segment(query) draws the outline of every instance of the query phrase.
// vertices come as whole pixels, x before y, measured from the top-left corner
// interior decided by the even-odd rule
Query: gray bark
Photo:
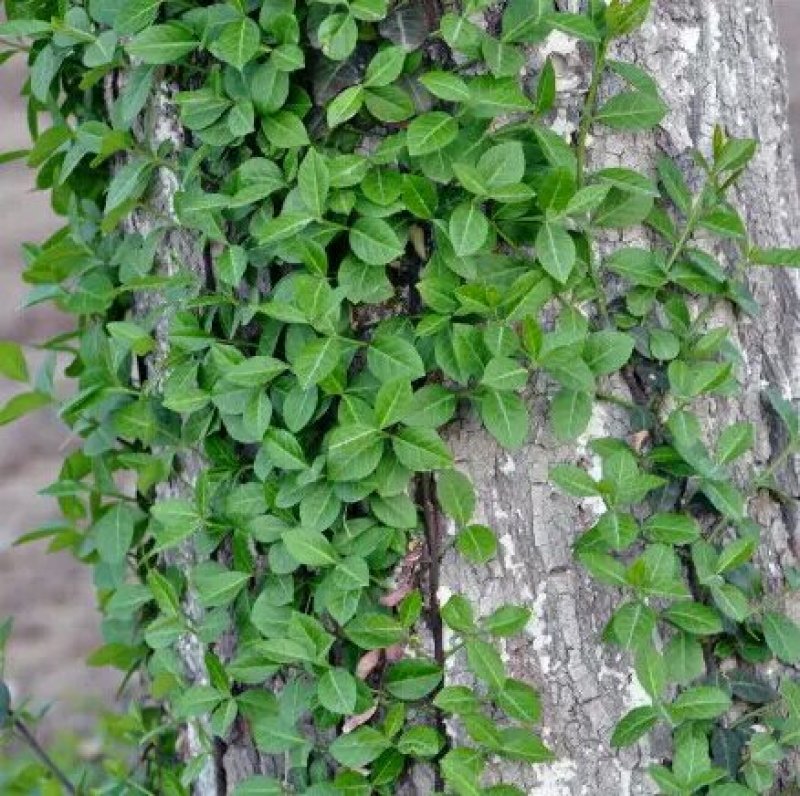
[[[156,249],[154,270],[160,275],[173,276],[182,267],[187,267],[204,280],[205,262],[203,249],[194,234],[179,227],[173,200],[179,188],[176,174],[165,168],[158,168],[147,206],[134,211],[124,222],[126,232],[139,234],[143,237],[162,231],[163,235]],[[185,138],[172,97],[178,88],[159,78],[145,111],[135,124],[134,135],[152,151],[157,151],[167,143],[176,155],[184,148]],[[157,318],[154,333],[157,348],[147,358],[145,366],[148,389],[161,390],[168,371],[168,321],[171,313],[157,292],[139,292],[135,298],[135,315],[142,320]],[[207,754],[207,759],[200,772],[196,786],[197,793],[206,796],[221,796],[224,792],[218,761],[214,757],[208,719],[202,716],[186,723],[181,753],[187,759]],[[203,457],[195,450],[185,450],[174,460],[172,477],[156,487],[157,499],[178,498],[193,499],[198,478],[203,468]],[[194,635],[188,632],[178,641],[178,653],[184,665],[187,682],[191,685],[207,685],[209,681],[202,642]],[[194,542],[190,538],[163,554],[163,563],[188,573],[199,561]],[[189,586],[183,598],[183,609],[187,618],[197,626],[202,622],[205,611]],[[107,88],[109,107],[116,97],[113,80],[108,79]],[[136,382],[140,375],[135,365],[132,379]]]
[[[533,424],[529,444],[514,453],[502,452],[472,418],[464,418],[448,432],[458,467],[472,476],[479,494],[479,518],[497,530],[502,543],[500,557],[487,567],[474,568],[449,555],[442,564],[440,600],[457,591],[475,600],[485,614],[504,602],[526,602],[536,613],[527,635],[506,645],[508,674],[535,682],[544,697],[544,736],[559,758],[548,766],[506,768],[504,775],[528,793],[563,796],[591,793],[628,795],[653,793],[645,768],[661,751],[646,744],[616,755],[607,744],[614,724],[628,709],[645,700],[626,656],[607,649],[598,638],[617,597],[607,588],[594,586],[572,560],[571,544],[590,525],[598,507],[560,496],[548,482],[548,470],[554,463],[577,460],[576,447],[559,447],[549,434],[546,419],[551,384],[537,376],[528,393]],[[657,0],[650,20],[633,40],[620,43],[617,57],[638,63],[656,76],[672,112],[656,136],[595,136],[590,148],[594,166],[622,164],[650,170],[659,149],[687,161],[691,148],[707,149],[715,122],[724,123],[732,134],[758,138],[761,150],[737,198],[757,241],[766,245],[797,245],[800,219],[785,109],[785,77],[769,0]],[[745,358],[743,398],[707,406],[709,428],[739,419],[754,420],[761,431],[755,460],[766,462],[781,442],[770,415],[763,410],[759,395],[764,381],[777,385],[787,397],[800,398],[800,284],[794,274],[764,270],[751,275],[752,286],[765,311],[755,322],[728,316]],[[530,68],[536,72],[547,50],[554,53],[559,67],[560,109],[556,126],[566,132],[574,129],[577,109],[589,76],[585,51],[558,33],[530,54]],[[273,766],[259,755],[238,725],[226,748],[216,754],[214,764],[224,777],[207,768],[194,790],[202,796],[221,796],[250,774],[271,772]],[[764,528],[763,562],[773,585],[780,584],[783,569],[795,563],[795,514],[761,498],[751,509]],[[168,107],[169,88],[162,86],[156,98],[161,113],[148,131],[152,144],[167,137],[180,146],[180,127]],[[591,436],[625,432],[624,419],[600,407],[592,421]],[[161,269],[169,271],[170,248],[179,247],[194,267],[202,268],[202,258],[186,241],[167,238],[160,252]],[[182,649],[190,679],[201,683],[206,676],[200,651],[188,642]],[[421,796],[434,790],[421,772],[403,790]],[[163,174],[158,187],[162,207],[170,209],[173,187]],[[202,726],[193,726],[188,734],[191,753],[201,749]],[[456,659],[447,677],[458,683],[462,662]],[[197,472],[201,461],[183,461],[183,473]],[[796,494],[796,473],[790,472],[787,489]],[[178,477],[167,487],[173,494],[183,488]],[[187,564],[194,558],[192,549],[180,551]],[[199,610],[189,597],[188,610]],[[800,614],[800,605],[787,608]]]
[[[571,544],[592,523],[597,506],[562,496],[548,482],[548,469],[556,462],[576,463],[583,452],[557,446],[547,426],[548,383],[537,377],[529,391],[533,430],[529,442],[520,452],[504,453],[471,418],[451,430],[450,439],[458,466],[471,475],[479,490],[480,519],[498,531],[502,544],[501,557],[488,568],[469,566],[453,555],[445,561],[441,578],[443,590],[463,593],[487,612],[504,603],[524,601],[536,612],[527,636],[507,645],[507,663],[510,674],[537,683],[544,700],[544,736],[559,758],[553,765],[505,769],[506,776],[529,793],[557,796],[597,793],[627,796],[657,792],[647,778],[646,767],[664,753],[657,742],[616,753],[608,746],[613,726],[630,708],[650,702],[632,673],[629,656],[609,649],[599,639],[618,597],[611,589],[594,584],[572,559]],[[693,147],[708,152],[714,125],[721,122],[731,134],[759,139],[760,151],[736,198],[757,243],[773,246],[798,244],[798,204],[787,119],[784,66],[770,5],[764,0],[656,0],[651,18],[633,40],[621,43],[615,56],[645,68],[655,76],[672,111],[655,136],[596,136],[590,147],[594,166],[624,165],[651,171],[658,150],[688,162]],[[762,316],[751,321],[730,315],[712,319],[733,329],[744,357],[743,395],[705,407],[709,433],[741,419],[755,422],[760,433],[754,460],[763,464],[781,449],[780,433],[759,398],[765,382],[777,386],[787,398],[800,399],[800,283],[795,272],[761,270],[750,273],[750,286],[762,306]],[[774,589],[782,583],[782,571],[794,564],[798,541],[796,515],[762,497],[750,510],[763,528],[762,564]],[[560,50],[562,81],[582,94],[586,84],[585,63],[570,41],[550,40],[550,47]],[[599,404],[589,433],[592,437],[624,433],[622,418]],[[574,103],[567,102],[559,117],[565,131],[574,127]],[[791,467],[784,487],[796,495],[797,472]],[[786,605],[792,615],[800,611],[799,605]]]

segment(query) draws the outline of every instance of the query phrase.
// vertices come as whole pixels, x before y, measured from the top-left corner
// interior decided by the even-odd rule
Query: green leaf
[[[501,356],[494,357],[487,363],[480,383],[495,390],[509,390],[516,391],[526,386],[529,374],[527,369],[511,358]]]
[[[679,632],[670,640],[665,649],[665,661],[667,665],[668,676],[670,681],[674,681],[682,685],[686,685],[701,676],[705,671],[705,665],[702,646],[694,637],[687,633]]]
[[[330,188],[330,174],[325,158],[314,149],[310,148],[300,166],[298,173],[298,185],[301,197],[311,213],[317,218],[323,217]]]
[[[496,188],[515,184],[523,181],[525,173],[525,157],[522,145],[518,142],[508,142],[493,147],[486,151],[478,160],[477,169],[488,188]]]
[[[685,631],[692,634],[701,636],[721,633],[723,629],[721,620],[718,614],[714,609],[702,604],[689,601],[675,603],[663,612],[663,618]]]
[[[423,726],[414,726],[404,731],[397,741],[397,749],[400,754],[420,758],[431,758],[437,755],[443,744],[441,735],[434,727]]]
[[[92,531],[101,560],[110,564],[118,564],[124,561],[133,541],[136,514],[133,508],[123,503],[115,503],[94,525]]]
[[[442,669],[436,662],[424,659],[407,659],[391,665],[384,678],[385,689],[396,698],[407,701],[419,700],[431,693],[440,683],[442,679]]]
[[[305,213],[288,212],[270,220],[258,228],[256,236],[258,242],[262,245],[272,244],[289,239],[295,236],[311,223],[313,219]]]
[[[656,622],[655,613],[647,606],[639,602],[628,602],[615,612],[611,625],[614,636],[619,644],[628,649],[639,649],[652,643],[652,635]]]
[[[550,409],[550,417],[554,432],[557,438],[564,441],[576,439],[586,430],[591,419],[593,404],[593,396],[583,391],[562,389],[553,399]]]
[[[448,230],[449,237],[455,254],[459,257],[465,257],[475,254],[485,245],[489,232],[489,224],[485,216],[474,202],[462,202],[454,211],[450,218]]]
[[[260,30],[256,22],[248,17],[242,17],[223,26],[212,43],[211,50],[215,57],[239,70],[240,70],[254,58],[259,51],[261,40]]]
[[[392,438],[393,449],[399,461],[410,470],[417,472],[423,472],[440,469],[446,469],[452,465],[452,455],[446,445],[435,431],[431,429],[406,427],[397,432]]]
[[[225,374],[226,380],[235,385],[246,387],[258,387],[268,383],[287,369],[285,363],[273,357],[267,356],[254,356],[246,359],[229,370]]]
[[[307,465],[303,449],[296,437],[286,430],[275,428],[269,428],[266,433],[264,440],[264,447],[271,463],[280,468],[290,471],[306,469]]]
[[[549,762],[555,759],[554,755],[547,748],[538,736],[524,729],[511,727],[500,731],[500,753],[512,760],[517,760],[531,764]]]
[[[669,707],[671,715],[678,721],[703,720],[713,719],[725,713],[731,707],[731,698],[719,688],[711,686],[699,686],[683,691]]]
[[[353,423],[337,427],[328,438],[328,474],[333,481],[352,481],[362,479],[373,473],[383,455],[384,443],[377,429],[372,426]]]
[[[584,14],[568,13],[549,14],[546,18],[546,22],[552,27],[563,32],[589,42],[596,43],[600,41],[601,37],[599,32],[590,18]]]
[[[469,525],[456,535],[455,542],[456,548],[460,554],[473,563],[484,564],[496,555],[498,544],[495,534],[488,527],[481,525]]]
[[[528,435],[529,422],[527,409],[522,399],[513,393],[496,391],[487,389],[482,394],[479,401],[479,406],[481,418],[484,425],[500,444],[509,449],[516,449],[523,445]]]
[[[130,2],[125,2],[119,9],[113,20],[113,26],[117,33],[125,35],[134,34],[153,25],[156,19],[163,0],[130,0]]]
[[[410,156],[418,157],[441,151],[449,145],[456,137],[458,133],[458,125],[456,121],[451,115],[441,112],[431,112],[418,117],[408,126],[406,141]]]
[[[659,125],[668,112],[668,106],[657,96],[639,91],[628,91],[616,95],[606,102],[598,111],[595,117],[595,121],[614,129],[625,130],[644,130],[651,129]]]
[[[393,618],[385,614],[365,613],[357,616],[348,623],[345,628],[345,634],[356,645],[365,650],[386,648],[401,642],[405,639],[407,632],[405,628]]]
[[[365,87],[384,86],[394,82],[401,75],[406,59],[406,53],[401,47],[389,46],[381,50],[372,58],[366,72],[364,83]]]
[[[368,764],[374,760],[391,745],[389,740],[382,734],[372,727],[362,726],[350,733],[337,737],[329,747],[330,754],[342,765],[352,768],[359,768]]]
[[[238,286],[244,276],[248,262],[247,253],[243,247],[239,246],[228,246],[216,261],[215,266],[217,276],[222,283],[234,287]]]
[[[336,714],[347,715],[354,713],[357,700],[357,683],[351,672],[341,668],[333,668],[324,673],[320,678],[317,684],[317,694],[320,704],[326,709]]]
[[[305,146],[310,143],[306,129],[301,119],[293,113],[284,110],[263,118],[263,129],[269,142],[274,146],[280,149],[291,149]]]
[[[545,15],[553,10],[553,0],[510,0],[506,7],[502,21],[502,41],[507,42],[536,42],[543,38],[549,31],[549,27],[545,24]]]
[[[326,337],[313,340],[306,344],[300,352],[294,362],[293,368],[299,384],[304,391],[326,379],[334,370],[339,362],[341,354],[341,345],[336,337]]]
[[[367,361],[370,372],[381,382],[393,381],[400,378],[412,381],[425,377],[425,368],[421,358],[412,344],[401,337],[392,335],[380,334],[371,343],[367,352]]]
[[[375,400],[375,416],[378,426],[383,429],[400,421],[406,414],[413,399],[412,389],[408,378],[400,378],[387,381],[381,385]]]
[[[634,346],[634,340],[631,336],[621,332],[607,330],[594,333],[589,336],[584,352],[584,358],[594,374],[599,375],[606,375],[620,370],[629,360],[632,354]]]
[[[353,17],[345,13],[337,13],[327,16],[318,27],[317,35],[323,51],[326,56],[335,61],[343,61],[351,55],[356,46],[358,38],[358,27]]]
[[[359,85],[347,88],[342,92],[328,105],[327,112],[327,122],[329,127],[333,128],[346,122],[358,113],[363,106],[365,96],[363,87]]]
[[[637,651],[635,659],[635,670],[638,681],[653,701],[659,700],[667,685],[666,665],[663,657],[652,646],[645,646]]]
[[[644,524],[643,531],[647,538],[656,543],[675,545],[682,545],[691,544],[700,537],[700,529],[696,520],[688,515],[680,514],[661,513],[652,516]]]
[[[474,513],[476,502],[475,493],[470,479],[457,470],[445,470],[437,476],[437,497],[439,504],[443,511],[460,525],[466,525]]]
[[[299,527],[285,531],[281,537],[291,557],[301,565],[316,568],[334,566],[338,560],[338,556],[332,545],[321,532],[305,528]]]
[[[210,608],[226,605],[233,601],[244,585],[251,577],[251,573],[230,571],[215,562],[206,562],[195,567],[192,577],[198,597],[204,606]]]
[[[540,228],[535,242],[537,257],[548,274],[562,284],[567,282],[576,262],[576,251],[575,244],[571,236],[562,225],[554,222],[546,221]]]
[[[479,640],[471,640],[466,643],[467,664],[470,671],[479,679],[485,683],[494,691],[501,691],[506,679],[504,666],[499,654],[493,645]]]
[[[749,251],[749,259],[751,263],[758,265],[780,267],[785,267],[800,268],[800,248],[780,248],[762,249],[755,247]]]
[[[628,35],[641,26],[647,18],[652,0],[611,0],[605,16],[609,34],[613,37],[620,37]]]
[[[598,496],[602,494],[598,485],[594,480],[584,469],[571,465],[557,465],[550,470],[550,479],[566,493],[574,497],[585,497]]]
[[[253,722],[253,736],[257,747],[263,752],[270,754],[282,754],[307,743],[305,738],[296,727],[294,723],[284,716],[280,715],[263,715]]]
[[[20,345],[11,341],[0,341],[0,375],[13,380],[21,382],[26,382],[29,376],[25,358]]]
[[[611,745],[615,748],[627,747],[635,743],[648,733],[658,722],[659,716],[657,709],[651,706],[643,706],[632,709],[615,726],[611,739]]]
[[[447,71],[439,70],[434,70],[420,76],[419,81],[429,92],[440,99],[452,102],[466,102],[470,96],[469,88],[462,78]]]
[[[795,622],[782,614],[776,612],[766,611],[763,617],[762,623],[766,642],[771,650],[778,658],[782,662],[789,665],[794,665],[800,662],[800,629]]]
[[[493,636],[502,637],[513,636],[524,630],[531,617],[531,611],[520,606],[510,605],[503,605],[483,620],[482,625]]]
[[[37,410],[51,403],[51,398],[43,393],[39,392],[27,392],[13,396],[0,409],[0,426],[10,423],[25,415]]]
[[[736,587],[730,584],[711,584],[710,588],[713,600],[720,611],[735,622],[743,622],[751,615],[752,611],[749,602],[743,592]]]
[[[494,697],[495,703],[511,718],[531,724],[539,722],[541,715],[541,700],[536,690],[526,683],[508,677],[504,682],[502,688]]]
[[[198,47],[201,43],[195,38],[192,29],[177,23],[167,23],[146,28],[135,36],[126,46],[129,55],[145,64],[165,64],[177,62]]]
[[[363,261],[371,265],[386,265],[402,256],[404,247],[393,228],[385,221],[381,219],[364,217],[355,222],[349,233],[349,241],[353,253]]]
[[[735,460],[752,448],[755,440],[755,429],[752,423],[745,422],[734,424],[728,427],[721,433],[717,443],[716,458],[719,463],[726,464]]]

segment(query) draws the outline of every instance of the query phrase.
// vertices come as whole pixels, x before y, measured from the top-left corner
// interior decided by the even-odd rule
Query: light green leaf
[[[164,64],[177,62],[198,47],[200,43],[195,37],[192,29],[177,23],[167,23],[146,28],[135,36],[126,46],[129,55],[145,64]]]
[[[475,510],[476,500],[474,489],[469,478],[457,470],[446,470],[437,475],[437,499],[443,511],[460,525],[467,525]]]
[[[527,438],[529,424],[528,413],[524,403],[519,396],[508,392],[501,392],[487,389],[480,397],[479,406],[481,418],[486,428],[498,442],[506,448],[513,449],[521,447]]]
[[[449,145],[456,137],[458,133],[458,125],[451,115],[443,112],[431,112],[418,117],[408,125],[406,143],[409,153],[413,157],[419,157],[440,151]]]
[[[320,678],[317,685],[317,695],[321,705],[327,710],[340,715],[351,715],[354,711],[357,699],[357,684],[355,678],[344,668],[333,668],[324,673]]]
[[[314,149],[310,148],[300,166],[298,173],[298,184],[301,196],[309,211],[317,218],[323,217],[330,188],[330,176],[325,158]]]
[[[501,691],[506,679],[505,668],[499,654],[493,645],[479,640],[473,640],[466,643],[467,665],[471,672],[495,691]]]
[[[369,369],[376,378],[382,382],[392,381],[401,378],[411,381],[422,378],[425,374],[425,368],[421,358],[413,345],[401,337],[392,335],[382,334],[376,337],[369,346],[367,353],[367,361]]]
[[[223,26],[212,43],[211,50],[218,59],[240,70],[256,56],[260,47],[261,39],[260,30],[256,22],[248,17],[242,17]]]
[[[346,122],[358,113],[364,104],[364,90],[362,86],[358,85],[349,87],[342,92],[328,105],[327,112],[327,122],[329,127],[333,128]]]
[[[402,256],[404,248],[394,229],[383,219],[363,217],[356,221],[349,233],[349,240],[353,253],[363,261],[371,265],[385,265]]]
[[[456,548],[460,554],[473,563],[484,564],[496,555],[498,544],[496,536],[488,527],[481,525],[469,525],[456,535],[455,544]]]
[[[474,254],[480,250],[486,242],[489,232],[489,225],[485,216],[474,202],[464,202],[455,209],[449,221],[449,235],[455,254],[459,257],[465,257]]]
[[[332,337],[326,337],[313,340],[306,344],[296,358],[293,367],[301,388],[306,390],[319,383],[333,372],[337,365],[341,354],[341,345],[337,339]]]
[[[21,382],[26,382],[29,376],[25,358],[20,345],[11,341],[0,341],[0,375],[6,378]]]
[[[284,110],[263,118],[263,130],[270,143],[279,149],[296,148],[308,145],[309,141],[308,135],[302,120],[294,114]]]
[[[576,251],[575,244],[571,236],[562,225],[554,222],[546,221],[540,228],[535,242],[537,256],[546,272],[560,283],[565,284],[569,278],[576,261]]]
[[[645,130],[654,128],[663,120],[668,111],[668,107],[658,96],[638,91],[628,91],[616,95],[609,100],[600,108],[595,117],[595,121],[614,129],[625,130]]]
[[[577,439],[587,428],[591,418],[593,403],[592,395],[582,391],[563,389],[554,397],[550,410],[550,417],[556,437],[560,440],[570,440]]]
[[[316,568],[334,566],[338,560],[338,556],[332,545],[321,532],[305,528],[299,527],[285,531],[281,537],[289,553],[295,561],[302,565]]]
[[[133,540],[136,514],[133,508],[123,503],[116,503],[94,524],[92,532],[101,560],[110,564],[118,564],[124,561]]]
[[[449,468],[452,463],[452,455],[446,445],[435,431],[431,429],[406,427],[400,430],[392,439],[393,449],[398,459],[404,466],[413,471],[420,472]]]
[[[789,665],[794,665],[800,662],[800,629],[797,624],[786,616],[776,612],[769,611],[764,614],[762,622],[766,641],[770,648],[780,661]]]

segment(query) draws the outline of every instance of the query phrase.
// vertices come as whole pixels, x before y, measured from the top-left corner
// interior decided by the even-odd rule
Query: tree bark
[[[628,796],[658,792],[647,776],[647,766],[663,754],[657,741],[617,753],[608,746],[613,726],[630,708],[650,702],[633,675],[629,656],[604,646],[599,637],[618,597],[610,588],[594,584],[573,560],[571,545],[593,522],[596,506],[560,495],[548,481],[548,469],[557,462],[575,463],[582,452],[556,444],[547,424],[548,380],[538,376],[530,387],[529,403],[533,429],[526,447],[513,453],[505,452],[469,417],[452,429],[449,439],[459,467],[471,476],[479,492],[479,520],[496,530],[501,540],[501,556],[487,567],[472,567],[453,554],[442,567],[440,602],[451,592],[464,593],[487,613],[503,603],[525,601],[535,612],[528,637],[512,640],[506,651],[509,674],[536,683],[544,699],[544,737],[559,758],[551,765],[505,769],[506,778],[530,793],[561,796],[595,793]],[[715,123],[723,124],[732,135],[758,139],[760,150],[736,198],[756,242],[767,246],[798,245],[800,219],[786,109],[784,65],[770,2],[762,0],[657,0],[648,22],[632,40],[620,43],[616,56],[647,69],[657,80],[671,112],[655,136],[595,136],[590,148],[594,168],[618,164],[651,171],[659,150],[690,164],[690,149],[708,152]],[[796,273],[764,269],[750,273],[750,285],[763,310],[757,319],[744,319],[732,314],[712,319],[712,325],[728,325],[743,354],[743,394],[730,400],[710,402],[704,410],[710,435],[741,419],[755,423],[759,436],[754,459],[766,463],[781,449],[780,431],[759,397],[766,382],[775,386],[788,398],[800,399],[800,283]],[[782,571],[795,564],[798,551],[797,513],[761,497],[749,510],[762,527],[761,565],[773,590],[783,584]],[[581,97],[586,85],[585,63],[572,42],[551,37],[548,46],[560,54],[561,86],[572,85]],[[587,438],[625,433],[623,416],[598,403]],[[575,103],[568,102],[559,115],[565,131],[575,128]],[[783,483],[787,492],[798,495],[796,461]],[[800,603],[785,606],[791,616],[800,614]],[[450,677],[456,680],[460,674],[457,660]]]
[[[501,541],[500,556],[487,567],[473,567],[450,554],[441,563],[439,602],[457,591],[474,600],[484,614],[506,602],[524,602],[536,612],[528,634],[506,645],[508,674],[536,683],[544,699],[544,737],[559,759],[547,766],[505,768],[506,778],[529,793],[559,796],[593,793],[625,796],[655,792],[646,772],[648,763],[662,754],[657,740],[617,754],[608,747],[613,724],[628,710],[646,699],[633,675],[628,656],[606,648],[599,639],[616,597],[609,588],[594,586],[573,560],[571,544],[591,524],[597,507],[589,500],[578,503],[557,493],[547,478],[552,464],[576,461],[576,448],[557,445],[545,422],[551,387],[543,376],[535,377],[528,394],[533,426],[528,445],[513,453],[501,451],[473,417],[464,417],[448,431],[457,466],[473,478],[479,497],[478,518],[496,530]],[[724,124],[733,135],[757,138],[760,150],[737,198],[757,242],[772,246],[798,245],[800,218],[785,109],[786,101],[783,62],[769,0],[655,0],[651,17],[634,38],[618,44],[618,57],[636,63],[654,74],[672,111],[655,136],[597,135],[590,145],[592,166],[624,165],[651,171],[659,150],[690,163],[690,149],[707,150],[715,123]],[[706,405],[708,431],[742,418],[754,422],[760,433],[754,460],[766,463],[780,447],[780,432],[759,398],[765,381],[778,387],[789,398],[800,400],[800,284],[795,274],[764,269],[750,276],[753,291],[764,311],[755,321],[732,315],[715,319],[733,327],[744,357],[744,396]],[[529,69],[535,74],[547,53],[553,53],[559,70],[559,109],[555,126],[566,134],[573,131],[590,71],[586,50],[558,33],[530,54]],[[201,796],[222,796],[248,775],[274,772],[274,765],[257,752],[244,727],[237,724],[224,750],[216,750],[212,770],[206,770],[194,790]],[[763,528],[762,562],[772,588],[779,587],[785,568],[796,564],[796,513],[762,497],[750,509]],[[180,126],[168,107],[170,88],[162,86],[155,98],[154,144],[167,135],[180,145]],[[591,425],[591,437],[625,433],[624,417],[599,405]],[[182,649],[190,679],[202,683],[206,676],[200,651],[189,645]],[[411,776],[403,792],[420,796],[433,792],[432,781],[420,770]],[[160,256],[161,267],[168,271],[169,249],[186,243],[167,238]],[[447,675],[451,684],[460,681],[463,662],[456,656]],[[159,183],[162,208],[171,208],[169,180]],[[797,471],[784,475],[786,491],[797,495]],[[183,462],[183,473],[195,473],[202,462]],[[190,734],[191,752],[199,751],[197,727]],[[204,267],[196,250],[189,259],[194,267]],[[789,613],[800,616],[800,603],[786,606]],[[179,479],[168,486],[174,495],[181,490]],[[190,563],[193,551],[180,550]]]

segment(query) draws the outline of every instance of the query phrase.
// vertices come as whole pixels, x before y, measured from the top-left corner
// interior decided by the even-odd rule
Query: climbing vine
[[[716,130],[711,153],[697,154],[689,175],[664,156],[655,174],[592,165],[590,136],[597,127],[625,133],[656,128],[668,111],[652,78],[639,66],[610,59],[612,44],[644,23],[650,0],[592,0],[583,14],[556,11],[552,0],[511,0],[500,10],[481,0],[447,11],[436,2],[244,0],[205,5],[159,0],[7,0],[1,58],[27,57],[31,149],[2,156],[27,159],[66,225],[42,245],[25,247],[29,305],[49,301],[76,318],[74,331],[40,344],[47,357],[33,380],[17,344],[0,343],[0,373],[30,386],[0,410],[0,423],[51,404],[82,442],[46,492],[59,499],[65,522],[31,533],[93,566],[106,642],[90,660],[142,676],[142,705],[127,716],[126,731],[141,747],[137,766],[107,766],[101,792],[182,793],[289,794],[389,794],[413,770],[432,770],[432,791],[465,795],[522,793],[497,779],[494,758],[538,765],[554,758],[537,733],[541,701],[532,685],[507,676],[501,644],[536,619],[525,606],[505,605],[487,615],[459,594],[439,605],[438,567],[450,549],[477,565],[497,554],[494,531],[474,522],[476,497],[440,433],[459,413],[473,412],[503,447],[520,447],[529,435],[524,391],[532,371],[544,372],[554,387],[548,420],[560,441],[584,439],[598,402],[628,414],[631,436],[589,440],[594,469],[566,463],[551,471],[555,486],[600,508],[590,530],[576,535],[575,554],[590,574],[621,596],[604,639],[631,652],[638,680],[653,702],[621,716],[609,743],[630,746],[660,724],[672,732],[672,755],[650,771],[662,793],[737,796],[770,791],[777,766],[800,741],[800,683],[763,681],[751,672],[756,663],[800,663],[800,631],[765,590],[754,562],[760,529],[748,515],[748,499],[763,489],[780,496],[774,475],[800,447],[800,420],[774,390],[765,396],[785,425],[786,449],[762,472],[740,463],[756,439],[752,424],[734,424],[705,441],[697,411],[710,398],[736,395],[739,356],[718,311],[758,312],[743,275],[747,266],[800,266],[800,251],[756,248],[728,197],[757,148]],[[531,79],[523,69],[553,30],[576,38],[594,60],[579,127],[569,141],[549,125],[559,94],[555,64],[545,59]],[[225,784],[219,757],[232,737],[249,737],[277,771]],[[613,248],[607,231],[643,226],[653,245]],[[710,254],[709,239],[722,239],[737,256],[729,267]],[[0,718],[13,731],[20,719],[1,687]],[[76,387],[65,400],[55,390],[57,364]],[[458,657],[471,678],[450,682],[450,662]]]

